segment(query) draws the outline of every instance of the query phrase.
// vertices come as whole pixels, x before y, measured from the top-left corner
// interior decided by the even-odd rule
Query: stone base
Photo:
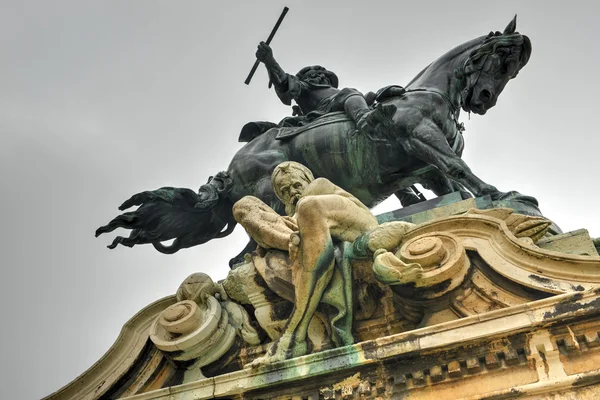
[[[436,218],[441,218],[465,212],[472,208],[482,209],[503,208],[512,208],[516,213],[534,216],[543,216],[541,212],[535,203],[535,199],[521,195],[517,192],[510,192],[506,193],[500,199],[494,200],[489,195],[473,198],[471,194],[467,192],[457,192],[452,193],[396,210],[382,214],[377,216],[379,223],[391,221],[404,221],[418,224],[426,222]],[[552,233],[562,233],[562,231],[554,222],[550,229]]]
[[[600,389],[600,289],[566,294],[404,333],[381,338],[277,363],[263,369],[248,369],[133,396],[126,398],[131,400],[168,399],[261,399],[265,400],[302,399],[479,399],[484,398],[503,399],[526,398],[545,399],[595,399]]]
[[[491,197],[470,198],[459,192],[379,216],[380,223],[397,220],[419,223],[406,234],[395,253],[407,263],[417,262],[424,269],[418,284],[395,281],[382,255],[364,258],[361,245],[355,242],[356,257],[349,261],[354,293],[352,333],[356,344],[332,349],[322,316],[308,334],[314,346],[312,354],[252,369],[242,367],[263,354],[285,324],[293,303],[293,285],[286,254],[272,250],[248,260],[217,285],[206,274],[196,273],[187,278],[174,295],[147,306],[127,323],[115,344],[100,361],[70,384],[50,396],[48,400],[121,398],[126,399],[260,399],[264,400],[351,399],[596,399],[600,390],[600,263],[594,243],[585,230],[561,234],[545,234],[550,222],[542,218],[529,218],[519,214],[540,213],[532,202],[517,204],[517,197],[492,202]],[[266,268],[266,258],[282,261]],[[518,213],[493,206],[512,206]]]

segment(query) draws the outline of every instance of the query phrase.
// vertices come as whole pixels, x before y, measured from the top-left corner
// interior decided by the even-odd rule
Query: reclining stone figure
[[[301,356],[307,353],[307,329],[321,299],[333,276],[335,259],[334,254],[335,243],[346,242],[353,242],[361,236],[379,227],[377,220],[367,207],[352,195],[324,178],[314,179],[311,171],[299,163],[285,162],[277,166],[272,175],[272,183],[275,193],[285,205],[288,216],[281,216],[259,199],[251,196],[244,197],[234,205],[233,212],[235,218],[262,248],[289,251],[295,289],[295,305],[282,336],[275,342],[264,357],[255,361],[256,365]],[[407,282],[416,279],[415,266],[406,266],[408,273],[405,278]],[[397,245],[403,235],[390,235],[395,238],[393,244],[382,246],[391,248]],[[410,224],[399,223],[398,228],[405,231],[410,228]],[[346,339],[344,344],[352,344],[352,336]]]

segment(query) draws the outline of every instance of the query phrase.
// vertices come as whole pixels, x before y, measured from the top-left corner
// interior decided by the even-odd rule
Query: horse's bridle
[[[487,62],[488,57],[493,53],[491,52],[484,56],[481,66],[477,71],[477,75],[473,83],[469,84],[465,87],[461,93],[461,101],[460,99],[461,105],[464,109],[464,103],[467,97],[469,92],[471,92],[478,82],[482,72]],[[471,59],[470,57],[466,60],[462,70],[463,74],[465,74],[466,65],[468,64]],[[463,97],[463,93],[467,93],[467,95]],[[470,80],[466,76],[467,82]],[[474,72],[471,73],[470,75]]]

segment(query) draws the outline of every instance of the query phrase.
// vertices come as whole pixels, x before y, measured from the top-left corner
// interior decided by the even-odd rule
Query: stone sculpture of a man
[[[285,205],[288,216],[281,216],[256,197],[248,196],[243,198],[235,204],[233,210],[235,218],[257,242],[261,247],[288,250],[293,263],[293,268],[295,291],[295,306],[282,337],[271,347],[265,357],[257,363],[272,362],[307,354],[307,329],[324,292],[332,277],[334,265],[334,243],[344,241],[352,242],[361,235],[374,229],[378,226],[377,220],[367,207],[352,195],[324,178],[314,179],[310,170],[297,162],[284,162],[276,167],[272,175],[272,183],[276,194]]]

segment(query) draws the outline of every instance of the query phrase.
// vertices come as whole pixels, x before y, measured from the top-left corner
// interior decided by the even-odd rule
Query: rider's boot
[[[358,117],[356,121],[357,127],[361,132],[369,134],[374,132],[375,129],[378,125],[384,128],[393,124],[392,118],[397,110],[396,106],[392,104],[388,104],[384,105],[380,104],[373,109],[362,110],[358,113]]]
[[[367,121],[370,126],[375,126],[381,123],[383,124],[390,123],[393,117],[397,110],[396,106],[392,104],[383,104],[379,103],[379,104],[365,116]]]
[[[356,114],[355,123],[356,121],[356,126],[359,131],[363,133],[369,134],[373,131],[372,127],[369,123],[367,117],[371,110],[369,109],[363,109],[365,110],[361,110]]]
[[[375,127],[379,124],[386,125],[392,122],[392,118],[396,111],[396,106],[392,104],[380,104],[373,109],[368,106],[366,100],[359,92],[354,89],[346,89],[351,95],[347,97],[344,103],[344,107],[347,113],[355,122],[359,131],[368,134],[373,133]]]

